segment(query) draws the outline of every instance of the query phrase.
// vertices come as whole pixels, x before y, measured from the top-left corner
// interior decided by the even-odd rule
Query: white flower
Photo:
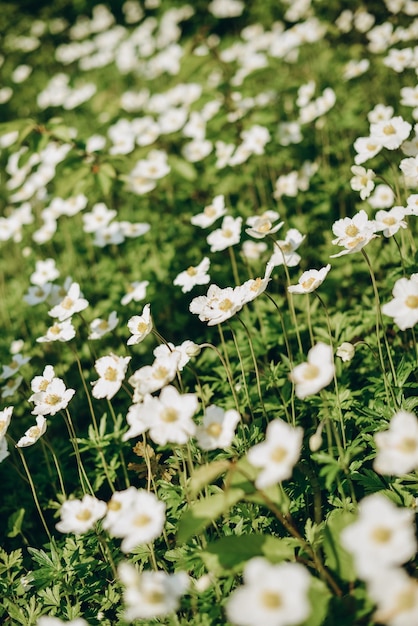
[[[135,371],[128,381],[134,388],[134,402],[141,402],[145,395],[161,389],[175,378],[177,371],[181,355],[178,351],[174,351],[161,357],[157,357],[151,366],[144,366]]]
[[[44,261],[40,260],[36,262],[35,272],[30,276],[30,280],[32,284],[41,286],[53,281],[58,278],[60,274],[56,267],[54,258],[49,258]]]
[[[261,255],[267,250],[267,244],[262,241],[256,241],[258,242],[250,240],[243,242],[241,253],[246,259],[252,260],[256,260],[260,259]]]
[[[29,400],[34,402],[35,406],[32,412],[33,415],[54,415],[59,411],[65,409],[75,393],[75,389],[67,389],[64,382],[59,378],[54,378],[39,391],[32,394]]]
[[[124,562],[118,565],[118,574],[124,587],[123,596],[125,607],[125,619],[129,622],[139,619],[151,620],[154,618],[164,616],[178,610],[181,596],[186,592],[190,582],[189,576],[184,572],[177,572],[173,574],[169,574],[164,571],[138,571],[132,563]]]
[[[417,187],[418,185],[418,156],[406,158],[401,161],[399,167],[403,173],[405,177],[415,180]]]
[[[201,347],[190,340],[186,340],[178,346],[176,346],[171,342],[157,346],[153,351],[154,356],[158,359],[161,358],[166,358],[175,353],[179,356],[177,366],[178,371],[182,371],[185,366],[189,362],[191,358],[196,356],[200,353]]]
[[[395,413],[390,422],[388,430],[376,433],[374,437],[377,448],[377,454],[373,466],[376,472],[388,475],[401,476],[418,469],[418,418],[412,413],[404,410],[400,410]]]
[[[375,237],[375,223],[369,220],[367,214],[364,210],[360,210],[352,219],[347,217],[336,221],[332,228],[333,232],[337,237],[331,242],[335,245],[343,246],[345,250],[330,256],[333,258],[356,252],[362,249],[371,239]]]
[[[249,217],[246,222],[251,227],[246,229],[246,233],[257,239],[261,239],[268,235],[273,234],[279,230],[283,226],[284,222],[280,222],[273,226],[273,222],[279,219],[279,215],[276,211],[268,210],[262,215]]]
[[[370,134],[372,141],[377,143],[390,150],[396,149],[401,145],[404,140],[408,138],[412,128],[411,124],[403,120],[402,116],[397,116],[386,120],[379,121],[370,125]]]
[[[208,257],[204,257],[202,261],[196,266],[191,266],[186,270],[177,275],[173,282],[174,285],[182,287],[182,292],[186,293],[192,290],[195,285],[202,285],[210,282],[210,277],[207,273],[210,266],[210,261]]]
[[[0,411],[0,441],[5,438],[8,426],[9,426],[11,418],[13,411],[13,406],[9,406]]]
[[[93,528],[96,522],[104,516],[106,512],[106,503],[86,493],[81,500],[74,499],[65,501],[60,510],[60,514],[61,520],[56,525],[57,530],[64,533],[69,533],[82,534]]]
[[[0,463],[6,458],[10,455],[9,454],[7,440],[4,436],[3,438],[0,438]]]
[[[207,240],[208,243],[211,247],[211,252],[221,251],[240,242],[242,218],[240,217],[234,218],[228,215],[224,217],[221,228],[214,231],[208,235]]]
[[[138,302],[144,299],[146,295],[146,289],[149,284],[149,281],[135,281],[130,283],[127,290],[127,293],[122,297],[121,302],[122,305],[126,305],[132,301]]]
[[[392,293],[395,298],[382,306],[382,313],[394,318],[394,321],[401,330],[413,327],[418,321],[418,274],[413,274],[409,279],[402,277],[395,282]]]
[[[144,401],[144,410],[147,409],[149,416],[152,416],[148,423],[149,427],[149,436],[154,442],[160,445],[165,445],[168,443],[186,444],[196,431],[196,426],[192,419],[198,408],[198,401],[196,395],[190,393],[184,394],[180,394],[174,386],[165,386],[161,392],[159,398],[154,398],[147,396]]]
[[[235,429],[240,419],[240,415],[236,410],[232,409],[225,411],[221,408],[215,405],[211,405],[206,408],[203,418],[203,424],[197,427],[196,432],[196,436],[199,446],[205,450],[224,449],[231,445],[235,433]]]
[[[233,592],[227,600],[226,609],[228,620],[236,626],[295,626],[301,624],[307,619],[311,612],[311,608],[308,596],[311,578],[306,568],[298,563],[281,563],[277,565],[272,564],[262,557],[255,557],[247,562],[243,574],[244,584]]]
[[[43,392],[46,390],[50,382],[55,378],[55,374],[54,369],[51,365],[47,365],[44,369],[42,376],[36,376],[32,379],[31,384],[31,388],[34,393]],[[33,396],[28,399],[31,401]]]
[[[7,365],[2,365],[2,373],[0,374],[0,378],[5,380],[13,376],[18,372],[20,368],[31,360],[31,357],[24,357],[19,353],[13,356],[13,360]]]
[[[382,571],[392,567],[401,565],[413,557],[417,549],[414,525],[414,513],[412,509],[399,508],[383,495],[376,493],[364,498],[359,505],[359,515],[357,521],[344,528],[340,536],[343,547],[353,555],[358,576],[365,580],[371,580]]]
[[[296,464],[300,456],[303,436],[303,431],[301,427],[293,427],[280,419],[275,419],[267,426],[265,441],[250,448],[247,454],[249,462],[254,466],[262,469],[255,482],[256,486],[260,489],[268,487],[291,477],[294,465]]]
[[[407,224],[404,218],[406,214],[406,209],[401,206],[394,206],[389,211],[383,210],[377,211],[374,222],[376,231],[383,231],[383,235],[386,237],[390,237],[397,233],[400,228],[407,229]]]
[[[269,262],[266,267],[265,274],[263,278],[259,277],[255,279],[250,279],[246,281],[241,285],[235,287],[235,290],[238,294],[240,298],[242,307],[245,304],[250,302],[263,293],[266,289],[270,280],[271,274],[275,266]]]
[[[336,349],[336,354],[343,362],[347,362],[351,361],[354,356],[355,352],[355,348],[354,345],[348,342],[344,342]]]
[[[36,621],[36,626],[88,626],[88,623],[82,618],[77,618],[73,620],[67,621],[63,621],[58,618],[50,616],[42,616]]]
[[[275,250],[268,263],[274,266],[278,266],[283,264],[289,267],[294,267],[300,262],[301,258],[299,254],[295,252],[299,247],[305,238],[297,229],[291,228],[286,235],[285,240],[279,240],[275,242]]]
[[[155,494],[142,489],[136,489],[131,487],[121,492],[115,492],[108,504],[108,510],[103,523],[104,528],[113,536],[123,538],[121,548],[124,553],[130,552],[137,546],[149,543],[161,535],[165,521],[165,504],[157,498]]]
[[[356,191],[360,191],[360,198],[364,200],[369,197],[369,196],[373,190],[375,185],[374,181],[375,175],[374,171],[370,169],[367,170],[363,167],[359,165],[355,165],[351,167],[351,170],[354,175],[350,181],[351,188]]]
[[[141,316],[134,316],[129,319],[127,325],[132,335],[127,341],[127,345],[134,345],[139,343],[152,331],[153,325],[151,317],[150,308],[150,304],[146,304],[143,309]]]
[[[100,377],[98,380],[91,383],[93,388],[92,393],[95,398],[104,398],[111,399],[117,392],[120,388],[124,379],[129,362],[132,357],[119,357],[112,353],[108,356],[102,357],[96,360],[95,368]]]
[[[224,195],[216,195],[211,204],[206,206],[201,214],[197,214],[191,218],[191,224],[199,226],[202,228],[206,228],[210,226],[220,217],[226,214]]]
[[[116,328],[119,320],[118,319],[116,311],[112,311],[109,315],[108,319],[97,318],[93,320],[90,324],[90,332],[87,339],[94,340],[99,339]]]
[[[307,362],[297,365],[290,374],[290,380],[295,383],[295,391],[296,395],[299,399],[303,399],[308,396],[316,393],[328,385],[333,379],[335,368],[333,360],[333,352],[331,346],[319,342],[309,350]]]
[[[23,377],[21,376],[16,376],[18,377],[8,379],[7,383],[3,386],[1,394],[1,398],[5,398],[13,396],[16,391],[20,386],[23,381]]]
[[[331,264],[326,264],[328,265],[318,270],[308,270],[303,273],[298,280],[298,285],[292,285],[287,288],[290,293],[303,294],[310,293],[317,289],[321,285],[331,268]]]
[[[374,193],[368,198],[368,204],[375,209],[384,209],[393,207],[395,198],[395,195],[392,189],[388,185],[384,184],[380,184],[375,187]]]
[[[226,18],[237,17],[241,15],[245,7],[245,3],[240,0],[212,0],[207,7],[210,12],[217,18]]]
[[[61,322],[70,317],[75,313],[84,310],[89,305],[88,301],[81,296],[80,287],[78,283],[74,282],[70,286],[66,295],[61,301],[47,313],[52,317],[57,318]]]
[[[373,140],[369,137],[360,137],[355,140],[353,147],[357,153],[354,158],[355,164],[360,165],[368,160],[380,152],[382,148],[382,145]]]
[[[228,319],[241,309],[243,304],[242,299],[242,295],[238,289],[229,287],[222,289],[214,284],[210,286],[206,296],[199,296],[193,299],[189,306],[190,312],[198,315],[200,320],[208,323],[208,326],[216,325]]]
[[[31,427],[26,431],[24,436],[20,438],[15,447],[25,447],[33,445],[46,431],[47,425],[46,419],[42,415],[38,415],[36,419],[36,426]]]
[[[367,589],[368,593],[371,598],[377,605],[377,610],[372,618],[377,622],[389,626],[411,626],[418,623],[418,584],[416,578],[410,578],[402,568],[389,568],[376,572],[372,579],[368,582]]]
[[[92,208],[92,212],[87,212],[82,215],[82,219],[84,224],[83,230],[87,233],[93,233],[109,225],[111,221],[117,214],[117,210],[111,210],[103,203],[96,203]]]
[[[62,322],[57,322],[47,329],[46,335],[37,338],[37,342],[50,342],[57,341],[66,342],[70,340],[75,337],[76,333],[75,329],[70,319],[67,319]]]

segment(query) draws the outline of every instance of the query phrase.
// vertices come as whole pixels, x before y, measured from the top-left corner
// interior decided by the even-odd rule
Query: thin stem
[[[43,526],[45,530],[50,542],[52,538],[41,508],[39,501],[34,483],[23,453],[21,449],[17,447],[17,450],[19,454],[29,482],[31,489],[34,501]]]
[[[221,362],[225,370],[231,390],[237,410],[240,414],[240,408],[233,381],[229,367],[219,350],[212,344],[208,343],[200,344],[201,348],[209,348],[214,350]]]
[[[262,394],[260,378],[257,361],[254,351],[251,335],[246,325],[239,315],[237,315],[238,320],[239,320],[243,327],[247,336],[250,350],[253,362],[256,379],[257,389],[262,409],[265,416],[267,419],[267,416]]]

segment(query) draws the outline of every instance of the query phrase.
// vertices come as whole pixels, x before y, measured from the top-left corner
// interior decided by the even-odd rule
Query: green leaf
[[[331,594],[324,582],[316,578],[312,578],[312,579],[308,595],[311,606],[311,612],[309,618],[304,622],[303,626],[321,626],[327,614],[328,605],[331,598]]]
[[[21,533],[22,524],[25,513],[25,509],[21,508],[9,517],[8,526],[9,530],[7,534],[8,537],[15,537]]]
[[[231,488],[225,491],[203,499],[198,501],[190,506],[182,515],[179,521],[179,525],[177,537],[177,543],[183,543],[189,540],[193,536],[198,534],[206,528],[222,514],[226,512],[245,496],[245,490],[237,488]]]
[[[323,549],[325,554],[325,564],[343,580],[352,581],[356,580],[356,574],[351,555],[341,546],[340,535],[344,528],[355,521],[356,517],[353,513],[340,509],[334,509],[328,516],[324,531]]]
[[[298,543],[292,539],[288,539],[278,538],[271,535],[252,534],[248,535],[243,534],[224,537],[219,540],[208,545],[200,555],[208,570],[218,576],[227,572],[229,575],[229,570],[240,571],[248,560],[257,556],[264,556],[270,561],[274,563],[280,562],[286,560],[294,560],[294,546]]]
[[[195,497],[202,489],[227,471],[231,466],[231,462],[224,460],[219,460],[202,466],[195,470],[189,482],[189,486],[191,497]]]
[[[169,159],[169,163],[173,171],[180,175],[183,178],[192,183],[197,177],[197,172],[194,166],[190,163],[185,160],[175,156],[171,155]]]

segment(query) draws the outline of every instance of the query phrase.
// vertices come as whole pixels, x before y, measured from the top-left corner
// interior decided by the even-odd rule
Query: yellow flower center
[[[169,423],[170,423],[174,422],[178,420],[178,414],[177,410],[171,407],[164,409],[161,414],[161,418],[164,422]]]
[[[412,309],[414,309],[418,308],[418,296],[416,295],[408,295],[405,301],[406,306]]]
[[[287,449],[282,446],[278,446],[273,449],[273,450],[270,456],[271,460],[274,462],[279,463],[283,461],[286,457],[288,453]]]
[[[350,237],[354,237],[359,233],[359,229],[353,224],[348,225],[345,230],[346,235]]]
[[[121,509],[122,507],[121,503],[115,500],[111,499],[108,503],[107,506],[108,510],[113,511],[117,511]]]
[[[81,521],[88,521],[92,516],[92,514],[90,510],[86,509],[82,509],[76,514],[76,518]]]
[[[135,517],[133,521],[134,525],[138,527],[143,527],[149,524],[152,520],[147,514],[143,513]]]
[[[50,405],[55,405],[59,403],[61,401],[61,397],[59,395],[55,394],[51,394],[47,396],[46,395],[45,402]]]
[[[262,279],[259,277],[255,279],[254,279],[251,285],[250,290],[254,292],[257,292],[261,287],[262,283]]]
[[[227,228],[222,230],[222,235],[226,238],[231,238],[233,235],[233,231],[230,229]]]
[[[261,596],[261,600],[263,605],[268,609],[274,610],[279,609],[282,605],[282,599],[281,595],[277,592],[271,591],[264,591]]]
[[[98,326],[99,330],[104,331],[108,329],[109,328],[109,324],[107,320],[101,320]]]
[[[212,217],[216,215],[216,209],[211,205],[204,208],[204,214],[208,217]]]
[[[220,302],[219,305],[219,309],[225,312],[230,310],[233,306],[233,304],[231,300],[227,298]]]
[[[207,426],[206,429],[207,434],[211,437],[218,438],[222,432],[222,425],[217,422],[213,422]]]
[[[197,273],[196,267],[190,266],[186,271],[188,275],[192,277],[196,275]]]
[[[40,435],[40,430],[38,426],[33,426],[27,430],[27,437],[35,439],[39,437]]]
[[[366,149],[369,151],[373,152],[374,151],[378,148],[377,147],[375,144],[370,144],[370,143],[366,145]]]
[[[155,371],[154,376],[154,378],[161,380],[163,380],[167,378],[168,374],[168,369],[163,366],[158,366]]]
[[[393,217],[389,216],[387,217],[386,217],[382,220],[384,224],[386,224],[389,226],[396,224],[396,219]]]
[[[255,230],[258,232],[262,233],[266,233],[271,229],[272,225],[269,219],[261,219],[259,220],[258,220],[255,226]]]
[[[315,278],[314,277],[310,277],[310,278],[306,280],[301,283],[302,287],[306,290],[310,289],[315,282]]]
[[[384,134],[387,135],[391,135],[396,134],[396,131],[393,125],[391,124],[387,124],[383,129]]]
[[[58,323],[57,323],[50,327],[50,333],[54,335],[58,335],[60,332],[60,327]]]
[[[106,370],[104,374],[105,381],[106,380],[113,382],[117,380],[117,369],[109,366]]]
[[[43,379],[41,383],[39,385],[39,390],[42,391],[46,391],[47,387],[48,387],[49,381],[45,379]]]
[[[418,444],[417,440],[412,438],[413,437],[405,437],[401,442],[398,447],[401,451],[407,454],[411,454],[415,452],[417,450]]]
[[[70,310],[73,306],[74,305],[74,301],[68,296],[66,296],[61,303],[61,307],[66,310]]]
[[[137,324],[137,331],[140,335],[141,334],[145,332],[146,332],[147,328],[147,323],[142,321]]]
[[[386,527],[381,526],[374,529],[372,533],[372,537],[376,542],[381,543],[388,543],[390,540],[392,536],[392,530]]]
[[[304,369],[303,374],[303,378],[306,380],[313,380],[318,377],[318,376],[320,372],[319,368],[315,365],[308,363],[307,363]]]
[[[396,608],[398,612],[406,612],[410,611],[415,608],[417,602],[416,584],[412,583],[409,589],[403,591],[398,595],[396,603]]]
[[[145,602],[152,604],[159,604],[163,602],[164,600],[164,595],[161,591],[155,590],[151,590],[153,591],[148,591],[144,593],[144,596]]]

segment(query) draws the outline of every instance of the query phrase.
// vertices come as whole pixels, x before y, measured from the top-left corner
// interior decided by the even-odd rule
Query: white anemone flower
[[[416,578],[412,578],[401,568],[391,568],[389,569],[384,569],[376,573],[372,580],[368,582],[367,589],[369,596],[377,605],[377,610],[372,618],[377,622],[389,626],[410,626],[418,623],[418,583]]]
[[[128,340],[126,345],[134,345],[139,343],[143,341],[148,334],[152,331],[153,325],[150,310],[150,305],[148,302],[144,307],[141,315],[137,315],[130,318],[127,325],[129,330],[132,334]]]
[[[394,299],[382,306],[382,313],[393,318],[395,323],[401,330],[405,330],[414,326],[418,321],[418,273],[411,275],[410,279],[403,277],[396,281],[392,293]]]
[[[199,226],[202,228],[206,228],[210,226],[220,217],[225,215],[227,211],[225,207],[224,195],[221,194],[214,197],[212,203],[208,205],[204,208],[202,213],[195,215],[191,218],[191,224]]]
[[[31,413],[34,415],[54,415],[61,410],[65,409],[75,393],[75,389],[67,389],[63,380],[54,377],[51,381],[41,388],[41,390],[32,394],[29,400],[34,402],[35,406]]]
[[[109,315],[107,319],[97,318],[90,322],[90,332],[87,338],[91,340],[96,340],[101,338],[108,333],[115,329],[119,321],[117,315],[116,311],[112,311]]]
[[[250,448],[247,455],[249,461],[252,465],[262,469],[255,482],[257,488],[262,489],[287,479],[291,477],[294,466],[300,458],[303,435],[303,431],[301,427],[293,427],[280,419],[276,419],[269,423],[266,432],[266,436],[264,441]]]
[[[85,494],[81,500],[75,499],[65,501],[60,510],[60,514],[61,520],[56,525],[57,530],[64,533],[69,533],[82,534],[93,528],[96,522],[104,516],[107,508],[106,503],[89,494]]]
[[[95,398],[104,398],[111,399],[119,390],[125,377],[128,365],[132,357],[120,357],[112,353],[110,355],[102,357],[96,360],[95,368],[100,378],[92,383],[92,393]]]
[[[290,228],[284,240],[279,240],[275,242],[275,250],[268,263],[274,266],[285,265],[288,267],[293,267],[298,265],[301,259],[300,255],[296,251],[299,247],[305,238],[296,228]]]
[[[232,218],[234,217],[228,215],[224,217],[221,228],[214,231],[208,235],[207,242],[211,247],[211,252],[221,251],[240,242],[241,233],[242,217]]]
[[[344,548],[353,555],[355,567],[359,577],[365,580],[371,580],[383,570],[399,566],[410,560],[415,554],[417,550],[417,541],[415,536],[414,519],[414,513],[413,509],[399,508],[384,496],[377,492],[362,499],[359,505],[359,514],[356,521],[343,529],[340,536],[341,542]]]
[[[118,574],[124,588],[123,593],[123,598],[125,606],[124,618],[129,622],[139,619],[151,620],[155,618],[162,617],[174,612],[179,608],[180,600],[189,587],[190,579],[186,572],[177,572],[173,574],[169,574],[164,571],[145,571],[139,572],[130,562],[122,562],[118,567]]]
[[[206,408],[204,413],[202,425],[198,426],[196,430],[196,436],[199,447],[205,450],[225,449],[231,445],[235,432],[236,427],[240,420],[240,415],[236,410],[232,409],[226,411],[220,407],[215,405],[211,405]]]
[[[226,610],[228,621],[237,626],[294,626],[304,623],[311,613],[311,606],[308,597],[308,593],[311,581],[311,577],[307,569],[299,563],[288,563],[272,564],[262,557],[256,557],[249,560],[246,564],[243,575],[244,584],[231,593],[227,601]]]
[[[32,426],[26,431],[24,436],[20,438],[18,442],[16,443],[16,447],[27,447],[32,445],[37,442],[40,437],[46,432],[47,424],[46,418],[39,414],[36,418],[36,425]]]
[[[229,287],[222,289],[212,283],[209,288],[206,296],[199,296],[193,299],[189,306],[190,312],[198,315],[200,320],[208,323],[208,326],[219,324],[230,318],[242,308],[243,303],[240,291],[236,288]]]
[[[204,257],[202,261],[196,266],[191,266],[186,270],[178,274],[174,280],[173,285],[182,287],[182,292],[186,293],[192,290],[194,286],[207,284],[211,281],[208,272],[210,265],[210,261],[208,257]]]
[[[279,214],[275,211],[269,210],[260,216],[251,216],[245,221],[250,228],[246,228],[246,233],[256,239],[262,239],[267,236],[275,233],[283,226],[284,222],[280,222],[274,225],[272,224],[279,219]]]
[[[70,286],[66,295],[61,301],[48,312],[49,316],[56,318],[61,322],[70,317],[77,312],[79,312],[87,308],[89,304],[87,300],[82,297],[79,284],[75,282]]]
[[[288,286],[288,290],[290,293],[301,294],[305,294],[310,293],[314,291],[322,284],[331,268],[331,264],[327,264],[327,265],[319,270],[308,270],[303,273],[298,280],[298,284],[294,285]]]
[[[403,141],[407,139],[411,131],[412,127],[410,123],[405,121],[401,116],[396,116],[386,120],[379,121],[370,125],[370,135],[372,140],[386,148],[392,150],[399,148]]]
[[[412,413],[404,410],[400,410],[394,414],[387,430],[376,433],[374,437],[377,449],[377,453],[373,466],[376,472],[387,475],[401,476],[418,469],[418,418]]]
[[[329,384],[332,380],[334,376],[335,368],[333,360],[333,352],[332,347],[321,342],[319,342],[309,350],[308,355],[307,362],[297,365],[291,372],[289,376],[291,381],[295,384],[295,391],[296,395],[299,399],[303,399],[310,395],[315,394]]]

